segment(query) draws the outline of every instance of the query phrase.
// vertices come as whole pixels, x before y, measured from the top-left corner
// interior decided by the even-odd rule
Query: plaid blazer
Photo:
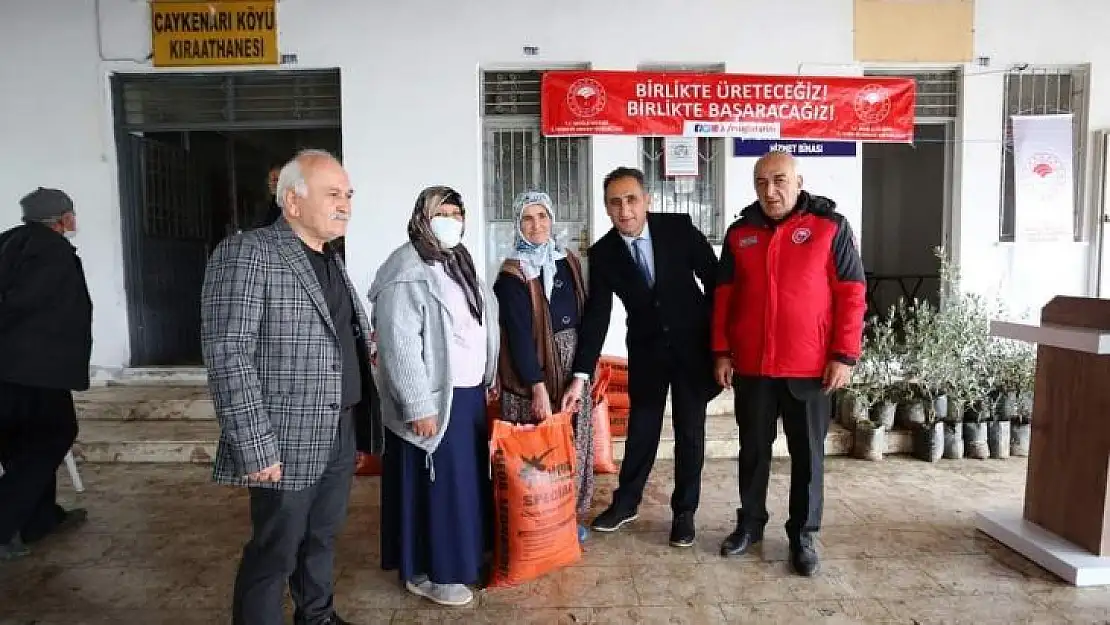
[[[215,249],[208,262],[201,295],[202,345],[209,385],[221,431],[212,476],[217,483],[297,491],[315,484],[328,464],[339,419],[342,384],[341,349],[320,284],[301,243],[284,218],[272,225],[226,238]],[[343,274],[357,314],[360,355],[365,359],[363,401],[354,412],[361,448],[378,454],[382,447],[379,401],[370,372],[370,323],[344,268]],[[278,462],[282,462],[282,479],[276,483],[253,483],[244,477]]]

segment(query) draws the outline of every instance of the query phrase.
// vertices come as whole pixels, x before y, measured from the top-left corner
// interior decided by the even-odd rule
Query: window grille
[[[589,142],[582,137],[544,137],[541,133],[538,121],[533,125],[513,125],[487,120],[484,147],[485,157],[484,170],[487,219],[491,221],[513,221],[512,204],[516,196],[525,190],[536,189],[546,192],[552,198],[557,222],[586,222],[589,216]]]
[[[666,177],[664,162],[664,139],[660,137],[644,137],[641,141],[641,167],[644,172],[646,189],[652,199],[652,210],[660,212],[687,214],[712,244],[722,243],[725,225],[723,188],[724,174],[723,159],[727,158],[725,138],[698,138],[699,171],[697,177]],[[722,73],[725,69],[723,64],[666,64],[639,66],[640,71],[672,73]]]
[[[120,110],[117,115],[124,129],[135,131],[179,131],[272,129],[291,128],[337,128],[341,126],[339,70],[273,71],[272,70],[219,73],[192,73],[116,74],[121,86]]]
[[[1004,81],[1003,157],[1002,162],[999,241],[1014,242],[1016,232],[1015,203],[1015,172],[1012,118],[1016,115],[1043,115],[1072,114],[1073,135],[1074,221],[1075,241],[1082,241],[1084,232],[1084,197],[1086,161],[1086,71],[1078,68],[1031,68],[1006,73]]]
[[[959,113],[960,74],[959,70],[935,71],[876,70],[867,70],[866,76],[884,76],[914,78],[916,89],[915,118],[919,120],[955,120]]]
[[[720,182],[723,178],[721,160],[721,152],[724,146],[723,142],[716,138],[698,138],[699,176],[695,177],[664,177],[664,139],[660,137],[647,137],[642,140],[643,167],[647,189],[652,199],[652,210],[660,212],[687,214],[712,243],[719,243],[723,240],[724,218],[722,207]]]
[[[542,190],[551,196],[556,222],[556,233],[571,250],[581,253],[590,245],[589,231],[591,198],[591,143],[588,137],[544,137],[541,131],[540,106],[541,71],[486,71],[482,73],[483,153],[483,178],[488,277],[493,280],[502,259],[510,252],[515,236],[513,221],[513,200],[524,190]]]
[[[540,118],[541,71],[485,71],[483,75],[483,113],[487,116],[527,116]]]

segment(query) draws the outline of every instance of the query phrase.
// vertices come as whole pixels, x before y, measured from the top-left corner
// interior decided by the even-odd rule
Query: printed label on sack
[[[527,427],[495,423],[492,459],[497,522],[494,577],[492,586],[514,585],[537,577],[576,560],[581,554],[576,531],[576,502],[575,459],[569,415],[560,413],[539,426]]]

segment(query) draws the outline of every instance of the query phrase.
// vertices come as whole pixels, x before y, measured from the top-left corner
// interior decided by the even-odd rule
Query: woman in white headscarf
[[[514,202],[516,229],[515,249],[504,262],[493,288],[499,302],[502,337],[498,371],[501,394],[501,419],[522,424],[541,422],[554,413],[572,377],[570,369],[578,341],[578,329],[585,301],[585,285],[579,260],[574,253],[564,248],[555,235],[554,213],[550,197],[544,192],[530,191],[519,195]],[[574,417],[575,441],[578,471],[578,495],[577,510],[580,521],[588,513],[594,487],[592,406],[587,385]],[[584,523],[579,522],[579,539],[585,540],[587,533]]]

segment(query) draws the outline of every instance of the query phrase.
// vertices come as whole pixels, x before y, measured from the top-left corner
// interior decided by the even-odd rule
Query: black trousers
[[[233,612],[234,625],[284,625],[283,604],[284,586],[287,580],[295,607],[294,622],[298,625],[317,625],[326,621],[334,612],[333,591],[335,545],[346,518],[351,484],[355,468],[356,443],[352,412],[348,409],[342,415],[331,453],[329,464],[321,478],[311,487],[297,491],[250,488],[252,537],[244,549],[235,582]]]
[[[784,379],[738,376],[734,379],[736,420],[739,427],[739,491],[742,509],[740,523],[759,537],[769,519],[766,507],[773,444],[777,436],[777,421],[781,414],[791,461],[789,517],[786,523],[787,534],[793,541],[802,535],[817,532],[820,528],[823,506],[823,480],[824,442],[828,431],[832,405],[830,396],[823,391],[821,379]]]
[[[689,373],[669,352],[654,353],[630,353],[628,358],[630,409],[624,459],[620,468],[618,488],[614,494],[614,506],[621,510],[632,511],[638,508],[658,451],[668,391],[672,394],[672,421],[675,434],[675,485],[671,500],[672,511],[676,514],[696,511],[700,501],[701,478],[704,461],[706,407],[704,386],[691,381]]]
[[[64,513],[56,503],[56,473],[77,436],[78,426],[72,395],[69,390],[34,388],[0,382],[0,460],[5,472],[0,479],[0,543],[7,543],[18,533],[29,543],[46,536],[64,517]]]

